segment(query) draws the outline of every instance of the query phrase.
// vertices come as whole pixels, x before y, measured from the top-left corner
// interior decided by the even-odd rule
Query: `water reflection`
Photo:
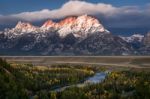
[[[106,77],[107,73],[108,72],[99,72],[101,73],[97,73],[92,77],[88,78],[85,82],[86,83],[90,83],[94,84],[102,82]]]
[[[106,71],[104,72],[96,73],[94,76],[90,77],[82,83],[77,84],[68,86],[66,86],[59,88],[58,88],[53,91],[59,92],[65,90],[67,88],[72,87],[76,87],[74,86],[79,87],[83,87],[88,84],[94,84],[102,82],[106,77],[108,73],[108,71]]]

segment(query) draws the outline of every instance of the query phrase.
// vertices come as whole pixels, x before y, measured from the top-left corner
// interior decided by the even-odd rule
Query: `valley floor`
[[[32,63],[34,65],[43,65],[48,66],[52,64],[78,64],[95,65],[105,66],[114,67],[112,68],[117,67],[122,67],[139,68],[150,68],[150,56],[2,56],[0,57],[8,61],[8,62],[27,63]]]

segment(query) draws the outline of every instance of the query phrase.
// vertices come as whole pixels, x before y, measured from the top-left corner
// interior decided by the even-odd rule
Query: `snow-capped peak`
[[[41,27],[42,28],[48,29],[53,28],[55,27],[56,23],[51,20],[47,20]]]
[[[104,32],[105,30],[105,28],[100,23],[97,19],[90,16],[84,15],[76,17],[69,17],[63,20],[59,23],[57,24],[59,24],[59,28],[58,32],[61,37],[65,37],[67,35],[71,33],[76,37],[83,37],[81,38],[87,37],[87,36],[96,32]]]
[[[141,42],[143,40],[144,36],[145,35],[138,34],[134,34],[128,37],[126,37],[120,36],[120,37],[127,42],[131,42],[136,41]]]
[[[50,30],[52,28],[58,31],[58,32],[60,36],[60,37],[64,37],[69,34],[71,33],[76,37],[83,37],[83,38],[90,34],[92,34],[96,32],[102,32],[106,31],[108,32],[103,26],[98,20],[98,19],[95,18],[91,16],[85,15],[81,15],[83,16],[77,16],[79,17],[74,16],[68,17],[64,19],[57,23],[52,21],[53,20],[49,20],[44,23],[41,28],[41,29],[46,30]]]
[[[28,32],[26,33],[30,32],[34,32],[36,29],[36,27],[31,24],[27,22],[23,22],[19,21],[15,27],[14,29],[18,29],[22,31],[20,32]]]

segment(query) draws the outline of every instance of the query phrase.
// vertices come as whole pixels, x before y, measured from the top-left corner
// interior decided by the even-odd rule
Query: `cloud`
[[[84,1],[70,1],[68,2],[61,7],[61,8],[53,10],[44,9],[40,11],[30,12],[25,12],[13,15],[10,16],[21,18],[28,21],[32,21],[44,19],[49,18],[54,19],[58,18],[57,19],[72,15],[78,15],[87,14],[94,15],[99,13],[104,14],[109,16],[110,15],[116,12],[117,10],[118,12],[117,8],[116,8],[109,4],[105,4],[101,3],[96,4],[88,3]]]
[[[100,19],[106,25],[109,27],[131,27],[150,26],[150,10],[147,8],[150,8],[150,4],[149,4],[144,8],[142,8],[138,6],[128,6],[116,7],[110,4],[100,3],[95,4],[93,3],[89,3],[85,1],[79,0],[71,0],[69,1],[63,5],[62,6],[61,8],[52,10],[47,9],[39,10],[41,11],[27,12],[23,12],[18,14],[14,14],[6,16],[1,15],[0,18],[0,22],[1,24],[5,23],[12,22],[20,20],[31,21],[31,22],[46,19],[58,19],[63,18],[67,16],[78,15],[88,14],[89,15],[93,15]]]

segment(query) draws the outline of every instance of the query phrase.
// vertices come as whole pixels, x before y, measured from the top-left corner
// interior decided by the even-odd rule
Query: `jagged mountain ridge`
[[[76,17],[68,17],[64,19],[57,23],[52,21],[53,20],[48,20],[40,27],[34,26],[29,23],[25,22],[20,22],[22,21],[18,22],[18,23],[15,28],[14,28],[8,31],[11,32],[12,32],[12,35],[14,32],[27,33],[39,33],[43,32],[41,33],[52,32],[57,32],[62,38],[66,36],[72,32],[75,37],[79,37],[81,38],[88,37],[86,36],[96,32],[108,32],[109,34],[109,31],[104,28],[102,24],[101,25],[99,21],[97,21],[99,20],[95,18],[90,16],[84,15]]]
[[[116,36],[112,34],[106,29],[104,27],[99,21],[99,20],[91,16],[85,15],[81,15],[83,16],[73,17],[68,17],[64,19],[59,22],[54,22],[51,20],[47,20],[41,27],[35,26],[27,22],[18,22],[18,23],[15,28],[9,29],[5,29],[5,31],[1,32],[0,35],[0,54],[9,55],[41,55],[127,55],[144,54],[146,54],[140,51],[146,47],[143,43],[145,37],[141,35],[137,35],[137,34],[130,37],[124,37]],[[147,48],[144,50],[146,51],[149,49]],[[134,42],[139,42],[137,43]]]

